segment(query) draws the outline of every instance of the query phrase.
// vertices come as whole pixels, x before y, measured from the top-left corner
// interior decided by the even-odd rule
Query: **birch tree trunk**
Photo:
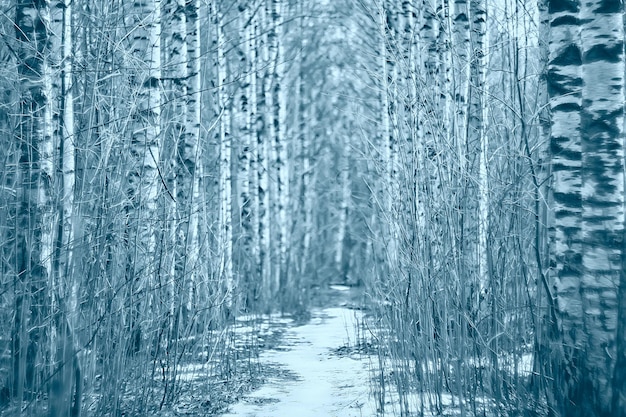
[[[212,7],[212,19],[216,31],[217,43],[216,75],[218,80],[217,107],[220,111],[219,128],[219,191],[220,201],[218,241],[220,261],[219,276],[223,284],[224,299],[227,307],[231,309],[233,299],[234,283],[232,259],[233,252],[232,247],[232,208],[231,157],[232,141],[230,132],[231,122],[231,100],[226,90],[227,76],[226,58],[224,54],[225,42],[222,13],[218,2],[213,2]]]
[[[50,306],[53,318],[50,329],[53,377],[51,384],[49,412],[50,417],[79,416],[81,408],[81,371],[76,352],[74,330],[78,325],[78,288],[80,283],[75,275],[73,259],[76,217],[74,213],[75,167],[75,145],[73,79],[72,8],[69,0],[62,0],[51,3],[51,33],[49,37],[49,46],[51,53],[51,68],[58,74],[52,82],[51,96],[58,97],[58,109],[49,106],[54,114],[51,120],[58,120],[58,126],[52,127],[55,134],[54,139],[61,175],[58,194],[60,201],[56,204],[59,209],[50,284]]]
[[[337,278],[342,282],[348,283],[348,275],[349,271],[343,266],[347,264],[346,254],[347,256],[345,243],[348,224],[350,202],[351,198],[350,159],[349,159],[351,150],[350,131],[341,138],[343,142],[342,148],[338,157],[339,178],[340,190],[339,197],[338,230],[336,234],[335,261],[337,273]]]
[[[239,18],[240,48],[240,69],[246,74],[240,79],[237,95],[237,104],[240,142],[238,160],[237,183],[239,218],[240,235],[238,239],[240,243],[241,262],[240,269],[242,273],[241,292],[245,302],[250,298],[254,298],[250,290],[255,284],[251,276],[252,270],[250,260],[254,259],[252,255],[252,246],[251,197],[251,175],[252,135],[254,123],[252,112],[252,100],[256,101],[256,97],[252,98],[256,93],[255,81],[252,72],[253,36],[253,27],[251,23],[252,13],[251,4],[245,4],[240,7],[241,14]]]
[[[470,64],[470,82],[472,86],[470,91],[468,135],[468,147],[467,156],[470,160],[471,167],[468,173],[470,182],[477,181],[476,185],[468,187],[477,191],[477,200],[476,213],[470,213],[469,222],[477,224],[468,226],[477,230],[477,241],[470,250],[469,258],[476,259],[476,299],[483,296],[488,284],[489,276],[487,255],[488,251],[488,242],[487,238],[489,217],[488,209],[487,156],[488,148],[487,137],[485,133],[486,113],[485,93],[486,83],[486,53],[487,49],[486,34],[486,10],[484,0],[470,0],[471,29],[470,34],[470,49],[472,56]],[[475,197],[469,194],[469,200]],[[473,239],[473,232],[468,238]],[[478,161],[474,162],[477,157]]]
[[[468,111],[467,106],[469,96],[470,64],[470,36],[469,9],[467,0],[455,0],[454,4],[452,34],[454,53],[454,80],[453,84],[455,100],[455,110],[454,128],[456,140],[456,151],[460,160],[464,162],[466,155],[462,139],[467,136]],[[461,177],[465,173],[461,171]],[[464,166],[462,163],[461,167],[463,170]]]
[[[582,36],[582,85],[583,103],[581,119],[582,169],[582,257],[583,275],[581,279],[582,313],[582,324],[587,333],[582,353],[572,365],[577,365],[580,378],[576,383],[581,396],[569,399],[589,401],[590,411],[578,409],[579,415],[610,415],[619,410],[610,410],[613,391],[611,381],[615,364],[615,351],[618,300],[617,293],[622,269],[624,222],[624,39],[623,6],[620,1],[596,1],[581,2],[580,16]],[[569,332],[572,328],[564,325],[563,333]],[[565,305],[570,300],[563,299]]]
[[[260,123],[263,117],[259,113],[260,85],[263,81],[259,73],[259,63],[262,57],[259,39],[260,35],[258,11],[252,16],[249,24],[247,40],[250,57],[250,71],[248,75],[249,85],[249,106],[248,123],[250,127],[250,149],[249,210],[251,257],[252,264],[250,270],[251,279],[250,288],[252,300],[248,302],[256,301],[261,297],[264,286],[261,273],[263,264],[261,242],[261,191],[260,179],[261,179],[260,163],[263,159],[259,160],[260,148],[258,142],[262,130]]]
[[[571,330],[562,333],[562,343],[564,367],[564,374],[573,377],[577,372],[577,368],[574,364],[584,341],[582,301],[580,297],[580,287],[582,275],[582,178],[581,174],[582,162],[581,134],[582,78],[582,61],[578,15],[580,4],[578,0],[572,0],[568,2],[549,2],[550,39],[547,84],[549,94],[552,124],[550,140],[552,169],[552,197],[554,214],[551,235],[553,252],[550,261],[553,272],[554,294],[547,297],[554,296],[558,303],[560,325]],[[560,406],[564,407],[569,397],[576,394],[559,393],[569,390],[557,367],[553,389],[559,398]]]
[[[282,35],[283,15],[283,0],[267,0],[265,5],[266,13],[270,17],[268,35],[269,70],[271,73],[268,79],[267,106],[270,113],[269,124],[270,175],[273,179],[270,183],[270,226],[271,276],[271,293],[278,294],[284,284],[287,274],[286,264],[287,254],[288,225],[286,214],[289,202],[288,197],[289,177],[287,147],[285,140],[285,113],[283,96],[284,68],[284,49]]]
[[[381,274],[385,274],[390,270],[394,270],[397,265],[397,252],[398,248],[395,235],[395,228],[393,224],[396,220],[393,213],[393,203],[394,199],[392,191],[394,179],[392,174],[394,157],[393,150],[393,129],[391,117],[392,102],[394,98],[392,94],[394,78],[394,65],[395,61],[391,51],[391,44],[393,40],[390,34],[389,19],[390,12],[385,0],[377,1],[378,26],[380,43],[379,47],[380,89],[379,93],[381,105],[380,110],[380,121],[379,140],[377,144],[379,155],[379,170],[383,173],[378,192],[377,201],[381,215],[386,219],[386,225],[381,226],[380,235],[384,243],[380,249],[387,255],[377,263],[381,265],[388,265]]]
[[[620,276],[618,295],[617,337],[616,344],[616,357],[613,378],[612,408],[613,412],[616,417],[622,417],[626,416],[626,380],[626,274],[623,272],[625,267],[622,267],[622,272]],[[624,255],[622,255],[622,262],[624,262]]]
[[[548,85],[553,116],[551,142],[552,156],[554,214],[554,279],[561,339],[562,358],[557,358],[561,363],[562,381],[555,380],[566,386],[558,399],[561,413],[570,416],[602,416],[623,413],[623,408],[610,409],[620,402],[619,396],[624,393],[615,392],[612,379],[617,375],[615,357],[624,354],[616,350],[618,298],[624,252],[624,68],[623,56],[624,40],[623,11],[620,2],[592,1],[583,4],[573,0],[566,2],[549,2],[551,28]]]
[[[186,39],[187,32],[185,6],[184,0],[164,0],[162,4],[162,26],[161,44],[162,54],[161,87],[164,96],[161,115],[161,135],[160,139],[161,158],[159,162],[161,179],[164,183],[165,190],[159,194],[161,209],[160,221],[163,225],[156,230],[160,234],[159,245],[159,254],[155,262],[159,262],[158,272],[159,276],[158,282],[165,288],[161,303],[156,304],[152,311],[162,316],[167,325],[167,331],[165,339],[165,365],[163,375],[166,382],[165,391],[161,399],[162,404],[173,401],[177,388],[179,340],[184,328],[183,316],[187,285],[186,262],[186,220],[189,214],[187,210],[193,178],[184,165],[183,154],[188,134],[187,99],[187,67],[188,61]],[[163,305],[163,311],[156,310],[159,305]]]
[[[267,34],[262,32],[267,26],[267,12],[265,7],[260,7],[258,11],[259,17],[258,23],[259,31],[258,35],[260,55],[260,60],[266,68],[261,73],[261,77],[257,79],[257,93],[258,101],[256,125],[257,129],[256,162],[258,193],[258,227],[259,245],[257,271],[263,294],[264,302],[270,303],[272,292],[272,287],[270,265],[270,213],[269,166],[269,145],[272,119],[267,116],[271,108],[271,76],[269,69],[270,59]]]
[[[130,34],[130,55],[128,64],[132,71],[132,86],[134,93],[130,118],[130,156],[126,190],[127,200],[126,204],[128,255],[126,278],[129,284],[127,290],[130,315],[126,324],[132,335],[129,341],[128,351],[136,353],[140,350],[143,337],[140,317],[143,313],[142,309],[150,305],[150,289],[154,283],[154,268],[156,249],[156,240],[154,222],[156,218],[159,180],[159,175],[161,120],[161,4],[160,0],[145,0],[127,5],[126,14],[127,27],[134,29]]]
[[[200,213],[205,201],[200,189],[203,172],[203,167],[201,162],[202,152],[200,144],[201,110],[201,94],[200,59],[201,55],[200,32],[200,0],[185,0],[185,10],[187,61],[186,129],[179,151],[182,160],[180,178],[189,178],[186,189],[182,183],[178,185],[179,196],[180,212],[184,213],[180,224],[179,235],[185,246],[185,254],[183,270],[183,274],[186,278],[187,286],[184,290],[186,294],[185,307],[186,315],[192,312],[194,302],[198,295],[199,279],[203,274],[199,256],[200,252]]]
[[[300,264],[297,272],[303,277],[306,277],[311,264],[311,240],[313,232],[313,207],[314,197],[312,189],[313,187],[313,174],[311,165],[310,146],[310,132],[307,121],[311,121],[311,112],[310,107],[312,104],[305,101],[305,84],[303,70],[301,67],[298,81],[298,104],[299,108],[298,117],[298,137],[301,165],[299,199],[300,214],[302,221],[302,238],[299,243],[300,247]],[[301,66],[304,64],[300,62]]]
[[[11,395],[20,402],[27,398],[26,392],[35,392],[40,370],[35,369],[36,364],[44,362],[47,344],[44,321],[49,313],[46,309],[53,251],[53,232],[54,216],[51,193],[54,175],[53,158],[53,133],[51,99],[52,88],[49,58],[50,50],[46,48],[50,35],[50,15],[49,2],[17,1],[15,6],[15,32],[17,47],[18,72],[21,90],[19,101],[20,114],[15,139],[21,143],[17,173],[18,196],[16,243],[17,249],[14,281],[15,301],[14,321],[11,338],[12,374]]]

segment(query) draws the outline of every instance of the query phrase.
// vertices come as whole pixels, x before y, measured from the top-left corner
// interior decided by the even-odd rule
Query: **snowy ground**
[[[305,325],[289,327],[284,336],[282,346],[265,351],[260,357],[261,365],[277,370],[261,388],[251,393],[232,406],[224,417],[364,417],[376,416],[376,407],[374,399],[370,394],[370,365],[375,362],[375,358],[358,352],[358,324],[362,319],[361,312],[342,307],[313,310],[310,322]]]

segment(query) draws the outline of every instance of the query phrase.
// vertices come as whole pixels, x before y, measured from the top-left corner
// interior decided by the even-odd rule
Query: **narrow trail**
[[[311,320],[305,325],[287,325],[283,341],[279,347],[263,352],[260,357],[261,365],[277,369],[275,374],[268,378],[261,388],[251,393],[237,403],[232,405],[225,417],[369,417],[376,416],[376,405],[370,393],[370,365],[376,362],[374,357],[358,353],[357,345],[358,339],[358,324],[362,319],[362,313],[345,307],[333,307],[312,310]]]

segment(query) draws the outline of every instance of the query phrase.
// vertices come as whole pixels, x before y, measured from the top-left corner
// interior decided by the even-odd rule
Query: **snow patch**
[[[332,352],[342,346],[357,343],[357,327],[362,318],[362,313],[342,308],[330,308],[314,311],[310,322],[305,325],[291,328],[285,332],[283,344],[278,348],[262,353],[260,359],[261,366],[277,366],[289,372],[281,372],[267,380],[263,386],[240,402],[232,406],[229,413],[223,417],[291,417],[295,416],[304,417],[359,417],[376,415],[376,405],[373,397],[370,393],[370,362],[372,358],[368,356],[338,356]]]

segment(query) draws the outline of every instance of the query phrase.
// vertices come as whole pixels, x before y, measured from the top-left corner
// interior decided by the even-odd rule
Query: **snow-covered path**
[[[290,327],[284,335],[284,342],[281,347],[264,352],[261,356],[261,365],[277,369],[276,375],[269,378],[263,386],[232,406],[224,417],[371,417],[376,415],[375,401],[370,394],[370,363],[374,358],[358,354],[340,355],[336,352],[352,351],[344,347],[353,347],[356,342],[357,323],[361,321],[361,312],[339,307],[314,310],[310,321],[306,325]]]

